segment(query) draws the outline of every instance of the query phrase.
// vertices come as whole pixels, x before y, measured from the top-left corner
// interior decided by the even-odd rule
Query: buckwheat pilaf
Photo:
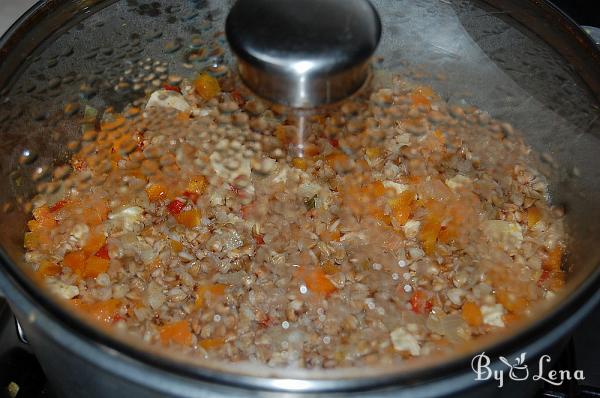
[[[333,110],[299,117],[236,90],[225,92],[214,78],[204,73],[192,82],[154,92],[145,109],[130,108],[119,115],[105,112],[99,129],[93,128],[94,111],[89,108],[81,148],[68,165],[57,169],[55,175],[70,173],[53,194],[38,195],[26,239],[27,259],[41,280],[74,308],[105,325],[142,337],[146,342],[192,351],[196,355],[231,361],[249,360],[268,364],[327,368],[389,363],[452,349],[480,336],[509,326],[562,286],[563,213],[550,205],[545,180],[535,169],[531,152],[509,125],[500,123],[479,111],[447,105],[429,87],[413,86],[397,77],[389,88],[379,89],[368,98],[355,98]]]

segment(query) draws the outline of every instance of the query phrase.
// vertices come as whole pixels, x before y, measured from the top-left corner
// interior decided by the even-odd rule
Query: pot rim
[[[78,318],[52,300],[48,300],[43,293],[8,256],[0,246],[0,262],[5,266],[0,268],[0,274],[14,287],[20,298],[43,311],[50,321],[54,321],[71,332],[71,337],[94,343],[108,350],[114,350],[125,356],[158,369],[201,380],[231,386],[257,388],[279,391],[295,391],[299,385],[302,391],[337,391],[351,389],[369,389],[375,387],[420,383],[437,379],[444,376],[459,373],[471,368],[469,359],[476,351],[447,360],[435,366],[407,370],[396,374],[339,380],[331,379],[306,379],[292,378],[288,379],[228,373],[205,367],[195,366],[167,357],[160,357],[132,346],[103,332]],[[600,300],[600,266],[597,266],[585,280],[544,317],[529,323],[527,327],[504,338],[488,348],[487,354],[492,357],[520,352],[523,347],[529,347],[534,354],[542,351],[544,347],[555,342],[576,325]],[[600,78],[588,73],[600,65],[600,52],[583,30],[554,6],[548,2],[528,0],[526,7],[534,7],[547,18],[559,23],[564,32],[571,35],[569,43],[578,45],[577,50],[571,53],[571,58],[589,54],[592,61],[578,62],[586,67],[576,68],[596,98],[600,98]],[[39,1],[19,18],[0,39],[0,53],[6,61],[20,44],[20,37],[34,24],[42,20],[65,3]],[[110,5],[117,0],[94,0],[92,8]],[[490,5],[498,4],[499,0],[483,0]],[[23,59],[14,65],[19,68],[25,57],[20,54]],[[54,29],[47,37],[57,33],[60,29]],[[556,324],[566,324],[563,328],[556,328]],[[32,51],[39,45],[41,41],[30,50]],[[0,81],[5,87],[7,82]],[[74,13],[69,20],[75,17]]]

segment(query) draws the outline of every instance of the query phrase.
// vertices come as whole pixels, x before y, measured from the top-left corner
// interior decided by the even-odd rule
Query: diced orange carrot
[[[424,219],[419,232],[419,238],[422,244],[424,250],[428,255],[432,255],[435,251],[438,237],[441,230],[441,224],[444,214],[443,204],[435,200],[427,200],[423,203],[428,212]]]
[[[368,158],[372,160],[377,158],[381,156],[382,152],[380,147],[368,147],[367,149],[366,147],[365,153]]]
[[[311,158],[320,154],[320,147],[317,145],[313,143],[305,143],[304,146],[304,151],[303,151],[305,158]]]
[[[392,216],[398,224],[403,225],[408,221],[413,210],[412,205],[414,201],[415,196],[413,192],[409,191],[405,191],[395,198],[391,199],[388,203],[390,207]]]
[[[83,278],[96,278],[99,274],[104,273],[108,270],[110,264],[109,260],[96,256],[90,256],[85,262],[84,269],[82,275]]]
[[[534,206],[527,209],[527,223],[529,228],[533,227],[541,220],[542,216],[541,210],[538,207]]]
[[[304,280],[308,289],[313,292],[327,296],[332,293],[337,289],[333,283],[328,279],[323,269],[319,267],[308,267],[302,266],[299,273],[300,277]]]
[[[386,194],[386,189],[382,182],[381,181],[377,181],[370,184],[366,187],[368,195],[374,198],[377,198],[382,196]]]
[[[497,302],[501,304],[509,311],[516,314],[520,314],[524,313],[527,308],[529,304],[528,300],[525,298],[498,288],[496,292],[496,298]]]
[[[278,125],[275,129],[275,135],[280,142],[285,146],[287,146],[289,142],[289,138],[286,132],[286,129],[284,125]]]
[[[208,185],[208,181],[206,177],[202,175],[198,175],[191,178],[188,182],[186,189],[186,191],[191,192],[192,192],[198,195],[202,195],[205,191]]]
[[[549,251],[546,258],[542,264],[543,269],[551,271],[560,271],[561,267],[562,257],[562,246],[558,243],[554,248]]]
[[[465,321],[468,324],[475,327],[480,326],[483,322],[483,316],[481,312],[480,307],[476,304],[472,302],[467,302],[463,304],[462,311],[462,316]]]
[[[418,86],[420,87],[416,87],[413,91],[413,93],[417,94],[422,95],[428,98],[431,98],[435,96],[435,93],[432,87],[426,86]]]
[[[348,167],[350,162],[350,158],[345,154],[341,152],[335,152],[325,156],[325,161],[328,165],[334,169],[341,168],[346,168]]]
[[[45,260],[41,262],[39,267],[37,271],[37,275],[41,277],[58,276],[61,272],[62,268],[58,265],[49,261]]]
[[[336,264],[331,261],[326,261],[321,264],[321,266],[326,275],[332,275],[337,273],[341,270],[340,269]]]
[[[30,250],[46,250],[50,248],[52,243],[48,230],[43,229],[39,229],[31,232],[26,232],[24,236],[24,247]]]
[[[34,232],[26,232],[24,236],[24,247],[29,250],[34,250],[37,246],[37,236],[36,231],[32,231]]]
[[[439,221],[431,218],[425,221],[420,230],[419,234],[419,238],[422,243],[424,251],[429,255],[432,255],[435,251],[438,236],[441,230],[441,225]]]
[[[200,224],[201,216],[200,210],[196,208],[186,211],[182,211],[182,212],[174,216],[178,223],[183,225],[188,228],[192,228],[197,226]]]
[[[100,224],[108,218],[109,208],[104,200],[97,200],[87,205],[84,210],[84,221],[90,226],[95,226]]]
[[[190,120],[190,113],[188,112],[178,112],[176,116],[176,119],[183,121],[186,121]]]
[[[371,216],[385,225],[391,225],[391,219],[390,215],[385,214],[384,210],[382,208],[375,206],[370,205],[370,206],[366,207],[369,209],[369,213]]]
[[[152,202],[156,202],[167,198],[167,188],[162,184],[158,183],[154,183],[147,186],[145,190],[149,200]]]
[[[431,107],[431,103],[429,99],[425,96],[419,93],[413,92],[410,96],[413,105],[417,106],[422,105],[429,109]]]
[[[548,286],[551,291],[557,291],[561,289],[564,285],[565,284],[564,273],[562,272],[555,272],[550,275]]]
[[[202,285],[196,288],[196,293],[195,308],[197,309],[202,308],[205,302],[207,294],[215,297],[219,297],[224,296],[227,285],[216,283],[218,284]]]
[[[117,299],[110,299],[105,301],[101,301],[93,303],[85,303],[78,299],[74,299],[69,302],[82,312],[93,319],[108,324],[112,324],[114,319],[119,314],[119,310],[122,305],[121,301]]]
[[[321,240],[327,243],[333,241],[339,241],[341,236],[341,234],[339,230],[331,231],[327,230],[323,230],[325,231],[321,232],[319,236],[320,236]]]
[[[53,228],[57,224],[52,213],[47,206],[42,206],[33,210],[33,215],[38,224],[42,228]]]
[[[446,142],[446,138],[442,131],[438,129],[436,129],[433,134],[438,140],[441,144],[445,144]]]
[[[502,318],[505,324],[505,325],[509,325],[513,324],[519,320],[520,318],[521,320],[521,316],[515,313],[508,312],[504,314]]]
[[[304,171],[308,168],[308,164],[306,160],[307,159],[295,157],[297,158],[292,159],[292,166],[296,168]]]
[[[368,170],[370,167],[368,163],[365,159],[361,158],[359,159],[357,159],[356,164],[359,169],[364,170]]]
[[[79,275],[83,274],[85,267],[85,262],[86,258],[85,253],[81,250],[70,252],[64,256],[63,263],[65,266],[70,268],[74,273]]]
[[[41,227],[38,221],[34,220],[29,220],[27,224],[29,231],[35,231],[41,229]]]
[[[222,338],[210,338],[206,339],[202,339],[199,343],[200,346],[206,350],[218,348],[222,346],[225,342],[226,341]]]
[[[90,256],[96,253],[100,248],[104,246],[106,242],[106,238],[101,230],[93,231],[89,236],[85,244],[82,249],[86,256]]]
[[[211,99],[220,93],[221,89],[218,81],[213,77],[205,73],[203,73],[198,76],[194,82],[194,86],[196,93],[206,100],[210,100]]]
[[[179,252],[183,250],[183,245],[178,241],[171,239],[170,238],[169,242],[171,249],[174,252]]]
[[[159,334],[161,343],[166,346],[172,343],[174,343],[185,346],[190,346],[193,340],[193,336],[189,322],[190,321],[184,320],[179,321],[164,325],[159,328]]]

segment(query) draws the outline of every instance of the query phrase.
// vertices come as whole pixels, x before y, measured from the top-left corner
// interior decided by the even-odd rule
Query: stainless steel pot
[[[514,395],[521,396],[537,386],[518,382],[499,390],[493,382],[475,381],[470,362],[473,353],[484,350],[493,358],[527,353],[529,360],[561,348],[561,342],[600,299],[598,262],[600,254],[596,240],[600,227],[600,178],[598,174],[600,73],[600,52],[581,30],[547,2],[507,0],[469,1],[372,1],[382,17],[383,35],[374,67],[404,73],[433,86],[451,103],[477,106],[495,117],[511,122],[543,156],[544,168],[552,183],[553,200],[567,208],[570,238],[569,255],[570,272],[565,294],[554,308],[544,310],[531,322],[491,343],[473,347],[474,352],[460,354],[437,363],[421,363],[401,369],[379,369],[320,373],[274,369],[233,367],[226,364],[192,363],[115,338],[71,315],[32,283],[23,269],[22,239],[31,195],[37,190],[51,189],[50,166],[64,163],[74,145],[70,141],[79,136],[80,117],[86,103],[100,109],[108,105],[118,107],[140,99],[162,75],[189,75],[196,69],[234,62],[224,47],[223,26],[231,1],[182,0],[152,3],[139,0],[119,1],[72,1],[39,3],[22,17],[0,41],[0,115],[2,192],[0,289],[7,297],[58,394],[67,397],[96,396],[172,396],[176,397],[244,395],[261,396],[338,394],[368,396]],[[491,368],[499,369],[502,365],[496,361]],[[136,78],[152,73],[154,78]]]

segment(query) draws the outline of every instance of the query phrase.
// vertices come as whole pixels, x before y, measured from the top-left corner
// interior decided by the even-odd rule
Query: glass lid
[[[371,1],[381,20],[381,41],[369,63],[367,80],[351,97],[320,108],[298,110],[275,104],[251,92],[238,76],[238,63],[229,49],[224,22],[235,1],[185,0],[162,2],[128,0],[37,6],[0,41],[7,55],[0,61],[1,209],[0,236],[6,271],[52,315],[69,322],[71,330],[139,359],[193,374],[224,377],[235,372],[242,383],[293,378],[323,382],[340,379],[364,384],[448,365],[466,366],[475,351],[512,350],[532,329],[540,333],[597,279],[600,178],[598,174],[598,51],[550,6],[533,2],[503,3],[460,0]]]

